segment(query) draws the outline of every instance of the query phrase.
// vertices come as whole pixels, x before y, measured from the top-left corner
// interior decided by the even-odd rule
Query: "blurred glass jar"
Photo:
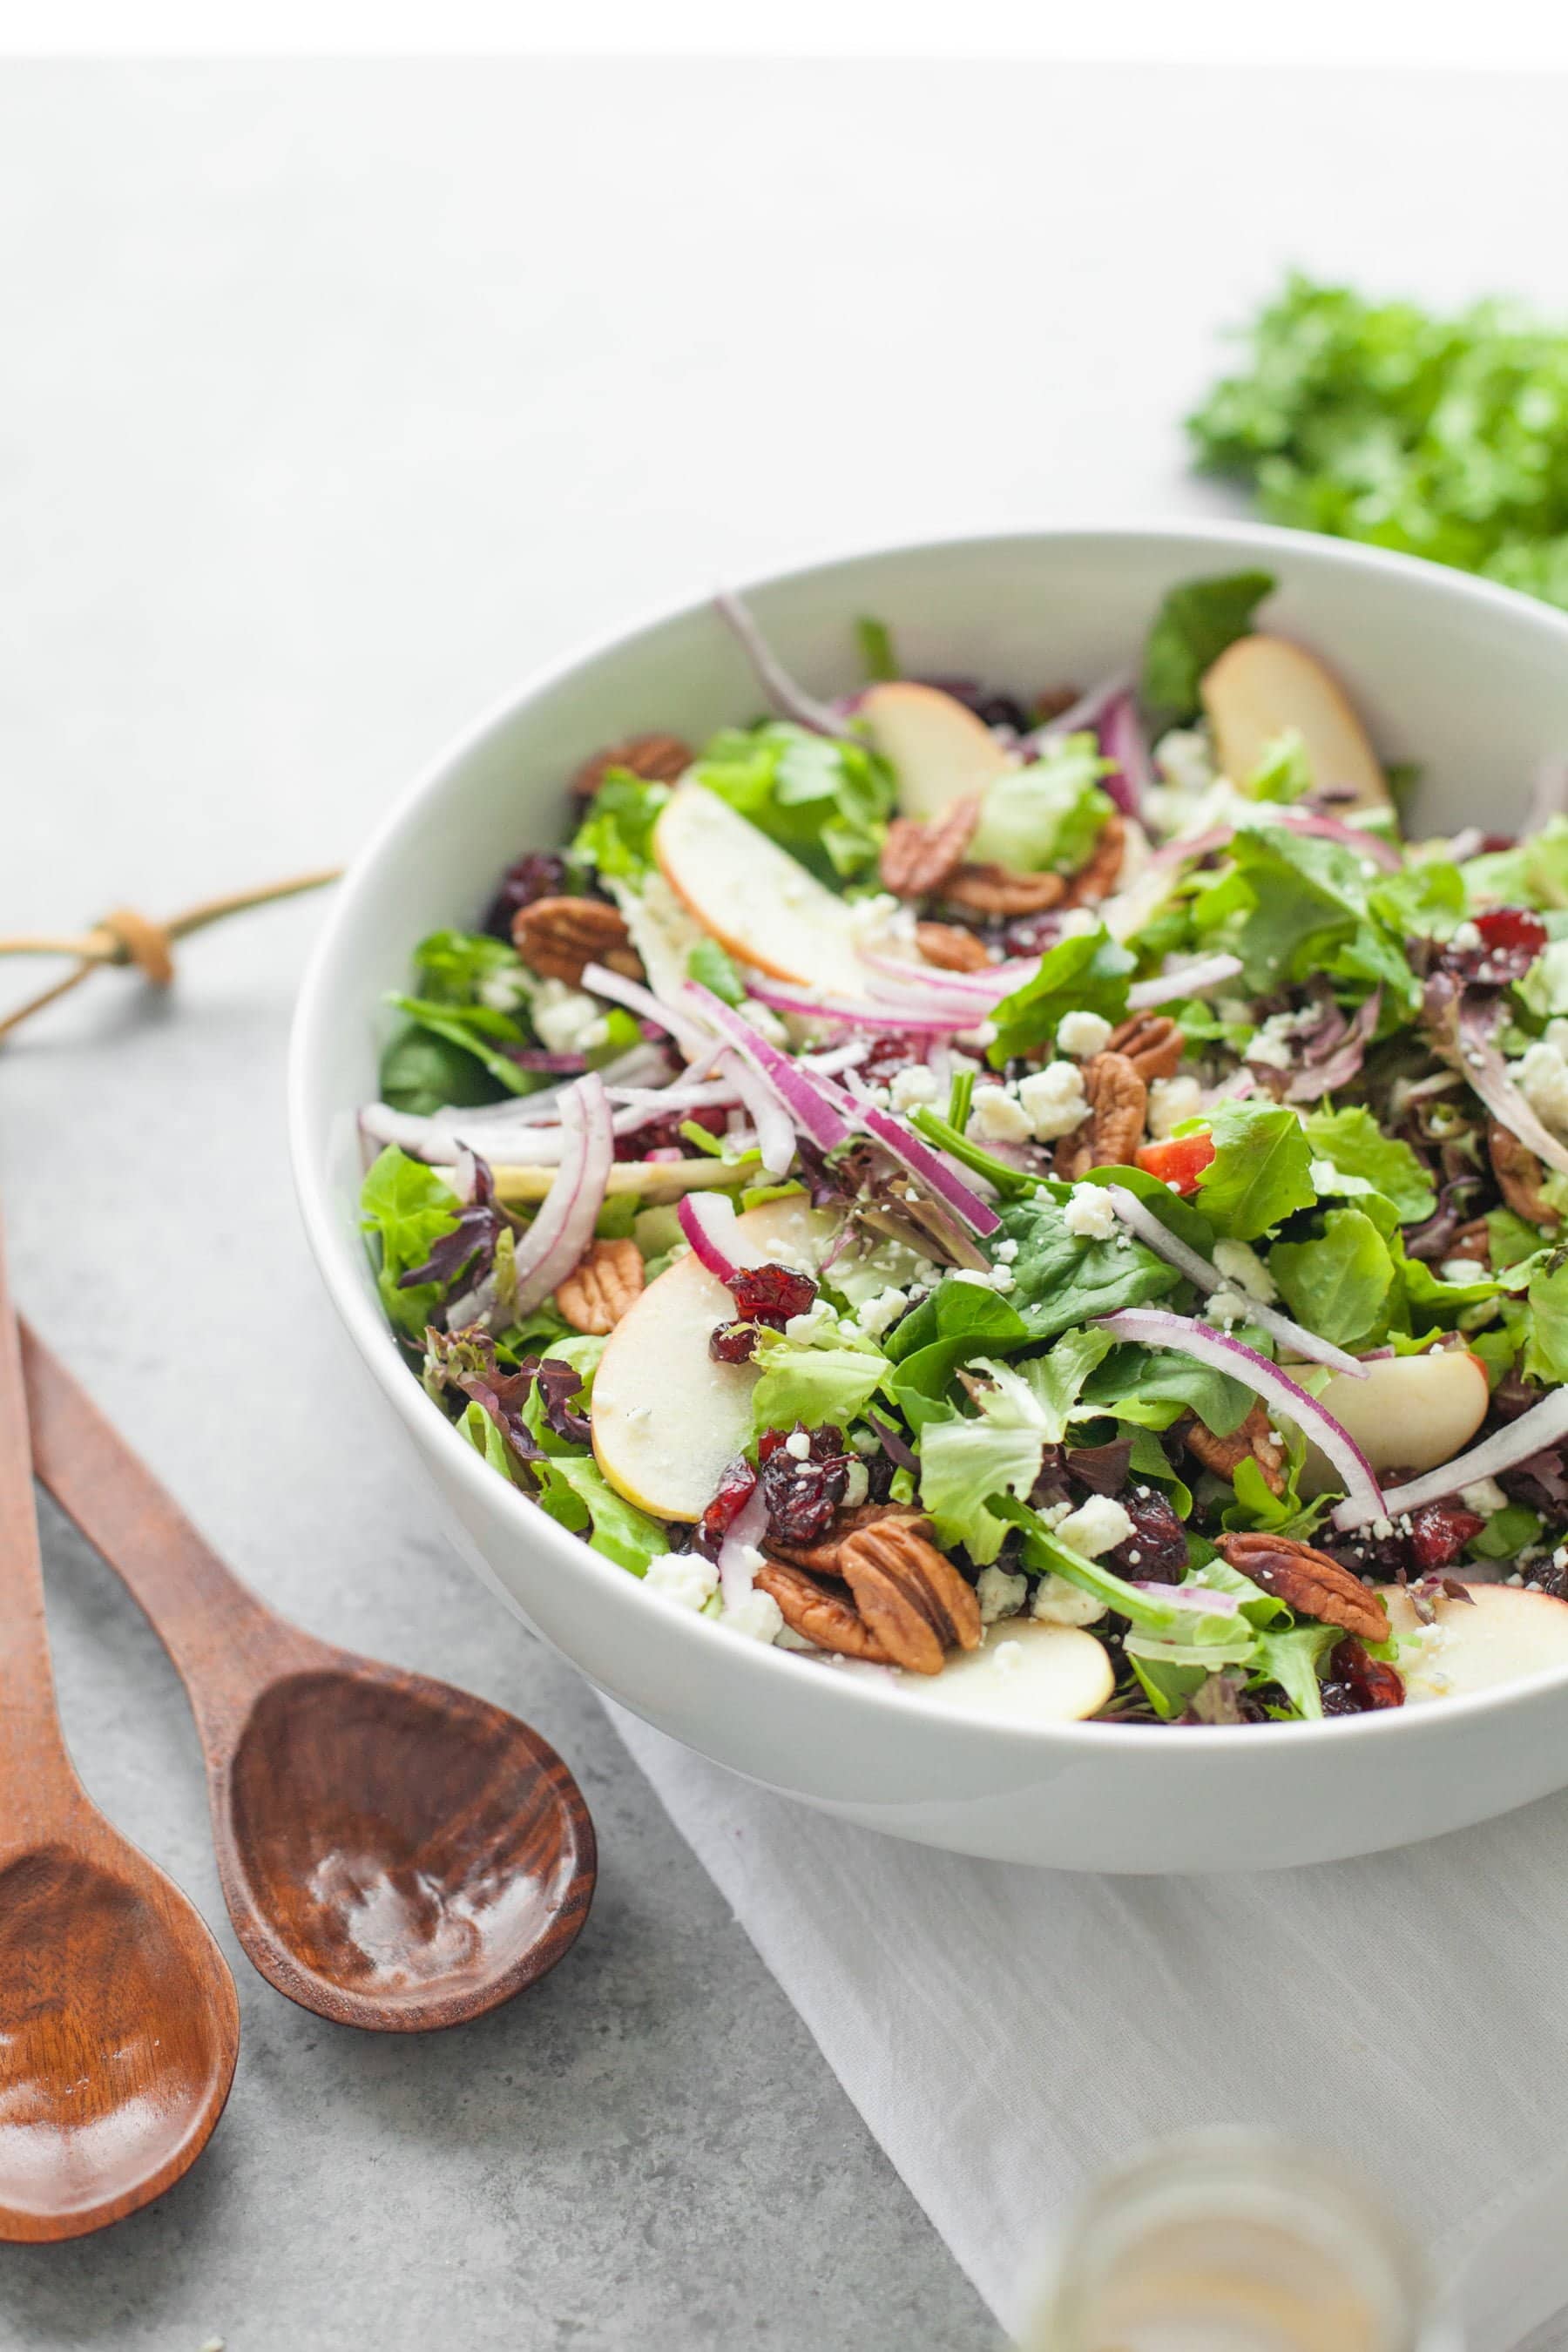
[[[1046,2298],[1021,2340],[1025,2352],[1461,2352],[1459,2338],[1437,2314],[1426,2263],[1405,2230],[1357,2178],[1330,2159],[1265,2133],[1226,2129],[1193,2134],[1152,2147],[1100,2184],[1077,2215],[1060,2249]]]

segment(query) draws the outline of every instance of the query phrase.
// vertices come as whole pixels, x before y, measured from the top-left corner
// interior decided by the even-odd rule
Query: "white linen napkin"
[[[1440,2277],[1456,2281],[1470,2352],[1535,2352],[1567,2347],[1568,2162],[1568,1795],[1414,1849],[1300,1871],[1193,1878],[1099,1877],[967,1859],[849,1827],[742,1781],[611,1706],[616,1729],[816,2038],[862,2116],[986,2303],[1009,2329],[1023,2319],[1045,2240],[1082,2189],[1143,2139],[1215,2122],[1265,2125],[1343,2156],[1380,2186],[1428,2244]]]

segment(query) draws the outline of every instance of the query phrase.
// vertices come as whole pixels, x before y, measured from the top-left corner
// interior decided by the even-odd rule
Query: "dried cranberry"
[[[1330,1656],[1330,1674],[1324,1687],[1325,1712],[1341,1713],[1380,1710],[1403,1706],[1405,1694],[1401,1677],[1390,1664],[1373,1659],[1361,1641],[1351,1635],[1336,1645]],[[1329,1689],[1336,1687],[1336,1705],[1329,1706]],[[1348,1706],[1337,1694],[1348,1695]]]
[[[615,1139],[615,1159],[624,1161],[646,1160],[656,1151],[675,1149],[684,1157],[691,1156],[691,1149],[679,1131],[683,1124],[697,1124],[716,1137],[725,1131],[727,1115],[722,1108],[702,1108],[647,1122],[630,1134]]]
[[[879,1037],[858,1067],[860,1076],[869,1086],[887,1086],[901,1070],[926,1064],[928,1041],[919,1034],[890,1033]]]
[[[1485,1519],[1477,1514],[1445,1504],[1432,1504],[1412,1511],[1408,1543],[1415,1560],[1422,1571],[1431,1572],[1447,1567],[1458,1558],[1466,1544],[1484,1530]]]
[[[484,919],[484,930],[510,943],[512,917],[521,909],[542,898],[563,895],[566,885],[566,860],[555,853],[530,853],[507,868]]]
[[[739,1363],[749,1361],[754,1356],[759,1328],[753,1322],[739,1321],[727,1325],[716,1326],[709,1337],[709,1355],[716,1362]]]
[[[700,1517],[692,1538],[692,1549],[710,1560],[716,1559],[726,1535],[757,1486],[757,1473],[742,1456],[736,1456],[725,1467],[716,1492]]]
[[[844,1497],[850,1465],[843,1451],[842,1433],[836,1427],[827,1424],[809,1433],[809,1451],[803,1460],[786,1448],[786,1433],[777,1429],[765,1432],[759,1443],[761,1488],[768,1508],[769,1532],[781,1542],[797,1545],[812,1544],[825,1534]]]
[[[1060,937],[1061,917],[1053,911],[1015,919],[1004,926],[1000,933],[1000,944],[1008,959],[1021,959],[1043,955]]]
[[[1134,1581],[1177,1582],[1188,1564],[1189,1549],[1186,1532],[1169,1498],[1161,1489],[1152,1486],[1142,1493],[1126,1491],[1118,1497],[1134,1524],[1132,1535],[1105,1557],[1118,1573]]]
[[[1547,945],[1547,929],[1539,916],[1526,909],[1503,907],[1474,919],[1480,945],[1464,949],[1450,941],[1436,958],[1436,968],[1468,984],[1500,986],[1521,978]]]
[[[760,1267],[742,1269],[730,1287],[740,1318],[781,1331],[791,1318],[807,1312],[816,1297],[817,1286],[812,1278],[772,1262]]]

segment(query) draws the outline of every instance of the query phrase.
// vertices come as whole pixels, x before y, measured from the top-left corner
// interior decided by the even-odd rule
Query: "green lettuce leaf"
[[[889,1368],[885,1356],[868,1342],[864,1347],[821,1347],[795,1342],[783,1334],[766,1333],[760,1337],[755,1358],[763,1371],[752,1394],[753,1431],[794,1427],[797,1422],[811,1430],[828,1423],[844,1427],[858,1417],[879,1389]]]
[[[411,1338],[420,1338],[445,1295],[439,1284],[426,1284],[405,1290],[397,1287],[401,1276],[426,1262],[436,1242],[458,1226],[461,1203],[441,1174],[390,1145],[380,1153],[364,1178],[360,1198],[362,1230],[378,1238],[376,1280],[384,1308],[395,1328]]]
[[[991,1017],[998,1034],[987,1057],[998,1068],[1016,1056],[1033,1054],[1054,1040],[1057,1025],[1064,1014],[1076,1009],[1094,1012],[1115,1024],[1126,1016],[1128,983],[1136,968],[1136,958],[1100,928],[1063,940],[1045,953],[1037,972],[998,1005]]]
[[[1158,730],[1194,718],[1200,709],[1200,687],[1204,674],[1230,645],[1251,631],[1256,607],[1276,586],[1272,575],[1255,571],[1191,581],[1169,590],[1154,619],[1143,652],[1140,696],[1152,726]]]
[[[1244,1421],[1255,1400],[1255,1391],[1227,1374],[1170,1350],[1122,1344],[1091,1376],[1083,1389],[1083,1404],[1142,1429],[1163,1431],[1191,1410],[1218,1436],[1229,1435]]]
[[[1530,1280],[1526,1296],[1532,1313],[1531,1332],[1524,1353],[1523,1369],[1526,1378],[1554,1383],[1568,1381],[1568,1251],[1554,1251]]]
[[[1392,1202],[1401,1223],[1419,1223],[1434,1214],[1436,1194],[1419,1159],[1408,1145],[1385,1134],[1371,1110],[1360,1106],[1310,1112],[1303,1126],[1315,1154],[1331,1161],[1342,1174],[1360,1178]]]
[[[1254,1240],[1317,1198],[1310,1178],[1311,1149],[1292,1109],[1248,1099],[1220,1104],[1211,1121],[1215,1156],[1198,1175],[1198,1205],[1219,1232],[1236,1240]]]
[[[1279,1685],[1298,1717],[1316,1720],[1323,1716],[1320,1678],[1329,1654],[1342,1636],[1338,1627],[1306,1622],[1288,1628],[1266,1630],[1259,1633],[1256,1666],[1252,1680],[1255,1686],[1271,1683]]]
[[[884,1349],[897,1369],[890,1384],[896,1400],[918,1428],[921,1404],[943,1397],[957,1368],[979,1356],[990,1356],[1023,1344],[1030,1335],[1017,1309],[986,1286],[946,1280],[886,1335]]]
[[[1321,1235],[1298,1242],[1277,1242],[1268,1255],[1268,1271],[1278,1284],[1292,1317],[1307,1329],[1333,1345],[1347,1349],[1370,1340],[1381,1330],[1395,1278],[1394,1262],[1378,1227],[1359,1208],[1344,1207],[1326,1212]]]
[[[455,1005],[394,992],[388,999],[414,1025],[472,1057],[503,1092],[522,1096],[536,1089],[541,1081],[537,1075],[520,1067],[506,1049],[528,1046],[531,1033],[512,1016],[481,1004]]]
[[[1568,816],[1553,816],[1540,832],[1523,840],[1513,849],[1481,855],[1466,862],[1461,870],[1470,904],[1482,907],[1505,903],[1543,912],[1568,908]]]
[[[601,782],[571,846],[571,856],[594,866],[601,877],[639,885],[653,865],[652,834],[658,818],[671,795],[669,786],[641,778],[626,769],[611,768]]]
[[[695,777],[828,883],[870,878],[895,798],[894,781],[887,765],[867,745],[820,736],[788,722],[774,720],[750,730],[727,730],[710,742],[693,771]]]
[[[1076,872],[1087,860],[1113,804],[1098,782],[1114,765],[1100,757],[1096,736],[1083,732],[1050,742],[1038,759],[999,776],[984,792],[978,825],[966,854],[975,861],[997,863],[1016,870]]]
[[[692,946],[687,960],[687,977],[709,988],[724,1003],[738,1008],[745,1000],[745,989],[732,960],[716,940],[704,936]]]
[[[447,1107],[468,1108],[498,1101],[507,1091],[465,1045],[410,1023],[390,1041],[381,1058],[378,1078],[380,1099],[395,1109],[427,1118]]]
[[[418,992],[428,1001],[465,1006],[479,1001],[481,989],[500,989],[510,993],[512,1005],[525,1002],[530,976],[512,946],[489,935],[447,929],[430,934],[418,944],[414,960],[421,985]]]
[[[1002,1238],[1017,1242],[1013,1287],[1006,1295],[1030,1339],[1046,1341],[1076,1326],[1170,1293],[1181,1285],[1181,1276],[1136,1238],[1086,1239],[1068,1231],[1060,1202],[1044,1191],[1030,1201],[1006,1204],[1000,1210]]]

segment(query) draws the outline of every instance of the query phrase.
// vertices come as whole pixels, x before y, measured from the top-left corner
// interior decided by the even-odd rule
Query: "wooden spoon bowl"
[[[217,1802],[227,1822],[218,1839],[237,1926],[254,1963],[289,1996],[340,2021],[414,2030],[451,2022],[503,2000],[547,1971],[572,1941],[586,1910],[582,1874],[593,1868],[592,1833],[571,1776],[556,1753],[515,1717],[453,1688],[357,1659],[316,1664],[264,1688],[242,1729]]]
[[[204,1923],[162,1873],[108,1827],[84,1801],[57,1838],[0,1860],[0,2240],[57,2242],[93,2231],[153,2200],[182,2175],[204,2147],[226,2099],[236,2063],[239,2021],[233,1980]]]
[[[67,1371],[24,1324],[22,1350],[36,1475],[129,1587],[155,1626],[187,1688],[205,1756],[216,1850],[226,1904],[247,1957],[286,1996],[335,2022],[406,2032],[455,2024],[492,2009],[546,1973],[570,1948],[586,1917],[596,1878],[595,1838],[584,1801],[564,1761],[530,1726],[464,1691],[321,1643],[268,1610],[228,1570]]]

